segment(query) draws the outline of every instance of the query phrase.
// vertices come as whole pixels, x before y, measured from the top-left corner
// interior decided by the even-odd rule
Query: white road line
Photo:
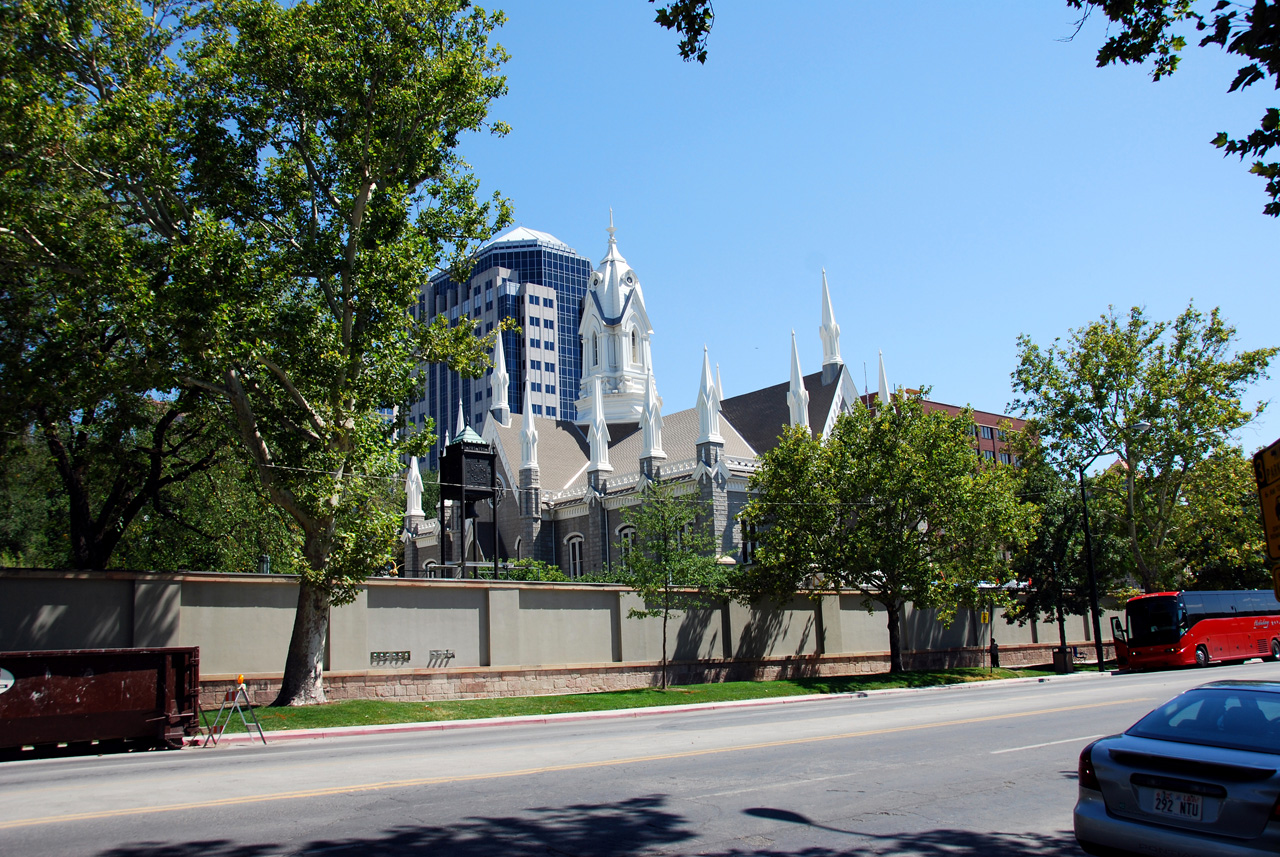
[[[991,751],[993,755],[1040,748],[1045,747],[1068,743],[1087,741],[1102,737],[1102,735],[1091,735],[1082,737],[1061,740],[1017,747]]]

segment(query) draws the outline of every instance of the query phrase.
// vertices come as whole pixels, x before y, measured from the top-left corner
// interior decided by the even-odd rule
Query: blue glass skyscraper
[[[445,315],[453,325],[463,316],[480,321],[479,330],[488,333],[503,319],[516,319],[521,330],[502,333],[509,380],[508,407],[512,413],[521,413],[526,380],[529,385],[534,414],[573,421],[582,366],[577,327],[581,305],[593,267],[591,261],[548,233],[517,227],[487,242],[476,252],[469,281],[460,285],[444,273],[435,274],[423,290],[414,316],[419,323],[431,323],[438,315]],[[467,423],[478,431],[487,412],[494,407],[489,376],[467,380],[442,365],[431,364],[420,367],[419,397],[409,403],[409,422],[421,431],[433,419],[438,440],[428,456],[428,467],[437,469],[439,449],[451,438],[457,424],[459,401]]]

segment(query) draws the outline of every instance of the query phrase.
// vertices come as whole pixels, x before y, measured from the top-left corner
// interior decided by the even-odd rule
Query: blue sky
[[[706,66],[681,62],[675,35],[652,24],[653,7],[644,1],[511,0],[499,41],[509,50],[509,93],[490,114],[514,126],[507,138],[472,137],[462,149],[488,191],[498,190],[514,202],[516,223],[551,233],[597,262],[605,253],[609,208],[613,207],[620,249],[641,278],[653,327],[655,374],[667,413],[694,406],[704,343],[721,369],[726,397],[787,380],[793,327],[806,373],[820,369],[820,270],[826,267],[846,362],[858,379],[865,361],[872,386],[881,349],[892,385],[931,386],[934,399],[999,411],[1009,403],[1019,333],[1045,344],[1109,310],[1142,305],[1153,319],[1172,319],[1192,300],[1204,310],[1217,306],[1238,329],[1240,349],[1280,344],[1278,221],[1262,215],[1264,183],[1208,144],[1218,130],[1246,134],[1275,96],[1264,84],[1242,94],[1225,94],[1236,64],[1216,49],[1189,49],[1179,73],[1156,84],[1142,68],[1094,67],[1106,22],[1092,19],[1072,42],[1075,18],[1064,2],[719,2]],[[1250,400],[1275,400],[1274,408],[1240,436],[1247,453],[1280,437],[1280,374],[1250,390]]]

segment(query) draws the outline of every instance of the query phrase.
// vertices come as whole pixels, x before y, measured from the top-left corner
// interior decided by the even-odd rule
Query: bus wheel
[[[1280,660],[1280,639],[1275,639],[1273,638],[1271,642],[1271,660],[1276,661]]]
[[[1206,647],[1202,645],[1197,647],[1195,655],[1196,665],[1198,667],[1207,667],[1210,661],[1208,652]]]

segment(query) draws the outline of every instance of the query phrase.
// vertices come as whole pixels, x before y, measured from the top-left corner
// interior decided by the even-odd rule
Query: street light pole
[[[1097,578],[1091,539],[1085,483],[1085,464],[1079,468],[1079,484],[1082,507],[1089,586],[1090,603],[1092,616],[1092,628],[1099,672],[1105,671],[1104,647],[1101,634],[1100,613]]]

